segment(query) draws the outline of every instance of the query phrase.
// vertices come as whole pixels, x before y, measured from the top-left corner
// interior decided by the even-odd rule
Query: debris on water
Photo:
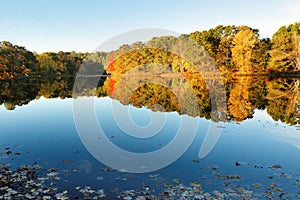
[[[184,185],[180,179],[173,179],[172,183],[165,183],[159,191],[152,189],[151,186],[146,183],[141,184],[141,187],[135,187],[134,189],[120,190],[109,190],[116,195],[115,198],[111,194],[106,194],[102,188],[94,188],[90,186],[75,186],[72,192],[54,187],[57,184],[53,181],[61,174],[63,170],[58,170],[55,168],[49,168],[47,171],[46,176],[37,176],[39,170],[40,170],[39,166],[36,162],[34,166],[26,166],[12,170],[8,169],[8,167],[4,165],[0,168],[0,199],[41,199],[45,200],[52,199],[59,199],[63,200],[70,199],[104,199],[108,198],[115,199],[123,199],[128,200],[133,199],[137,200],[156,199],[164,199],[168,200],[177,199],[185,200],[202,199],[258,199],[265,198],[276,199],[276,197],[285,198],[290,196],[282,189],[278,187],[276,183],[271,183],[265,192],[258,194],[253,191],[248,190],[240,185],[235,185],[229,182],[223,190],[204,191],[201,182],[193,181],[188,185]],[[238,175],[221,176],[221,177],[229,180],[238,180],[242,178]],[[252,183],[253,189],[259,189],[263,187],[260,183]],[[151,174],[149,178],[156,178],[160,176],[159,174]],[[111,168],[104,168],[104,171],[111,171]],[[100,176],[96,179],[103,179]],[[74,197],[74,192],[78,194]],[[127,174],[124,178],[128,178]]]
[[[269,191],[272,193],[270,194],[275,193],[281,193],[279,194],[285,193],[284,190],[278,187],[277,188],[277,184],[273,182],[269,184],[268,192]]]
[[[248,165],[258,169],[263,169],[263,166],[261,166],[254,164],[250,162],[249,164],[248,162]]]
[[[141,188],[145,188],[148,189],[149,187],[149,185],[144,183],[141,185]]]
[[[159,176],[161,174],[150,174],[149,177],[151,178],[155,178]]]
[[[146,197],[142,196],[138,196],[137,195],[136,200],[146,200]]]
[[[197,194],[199,194],[203,193],[202,188],[198,187],[193,187],[193,191]]]
[[[287,177],[285,172],[281,172],[280,175],[281,178],[286,178]]]
[[[56,172],[51,172],[47,174],[47,177],[57,180],[60,180],[60,177],[58,177],[58,173]]]
[[[164,186],[166,187],[168,187],[172,184],[168,183],[165,183]]]
[[[255,188],[262,188],[262,185],[258,183],[255,183],[251,185]]]
[[[240,180],[243,178],[239,175],[226,175],[224,176],[219,174],[215,174],[215,177],[219,179],[230,180]]]
[[[116,180],[118,180],[127,181],[128,179],[129,178],[121,177],[117,177]]]
[[[239,175],[230,175],[228,176],[224,176],[222,177],[226,180],[230,179],[228,180],[239,180],[243,178]]]
[[[198,182],[192,182],[189,184],[193,187],[201,187],[201,184]]]
[[[292,183],[293,185],[299,187],[300,187],[300,180],[298,179],[297,179],[293,182]],[[300,196],[300,193],[299,194]]]
[[[224,186],[226,186],[226,187],[230,185],[232,183],[230,182],[224,182]]]
[[[98,199],[105,198],[106,196],[105,192],[104,194],[104,189],[100,189],[96,190],[89,186],[79,187],[81,186],[76,186],[75,189],[80,192],[83,196],[84,199]]]
[[[278,165],[274,165],[267,167],[273,170],[282,169],[282,166],[277,164]]]
[[[210,168],[213,170],[217,170],[219,168],[215,165],[210,165]]]
[[[0,177],[1,175],[0,184],[0,199],[55,199],[53,198],[60,199],[67,199],[62,196],[57,192],[57,188],[53,187],[47,187],[44,181],[48,180],[48,177],[37,177],[38,171],[40,171],[40,167],[36,165],[34,166],[21,166],[13,170],[9,169],[6,165],[0,168]]]
[[[104,194],[99,194],[99,198],[102,199],[100,198],[105,198],[106,196],[106,194],[102,193]]]
[[[70,160],[63,160],[63,163],[68,164],[72,163],[72,161]]]
[[[76,168],[71,171],[75,172],[80,172],[81,170],[77,168]]]
[[[163,197],[168,197],[170,193],[167,191],[166,191],[162,193]]]
[[[202,174],[194,179],[187,179],[180,177],[174,177],[166,181],[160,174],[151,174],[146,177],[140,185],[129,188],[132,182],[131,178],[137,177],[128,173],[118,176],[113,176],[111,180],[105,177],[105,183],[103,176],[93,176],[91,180],[99,186],[95,187],[80,185],[68,186],[68,190],[60,186],[67,181],[66,176],[70,176],[72,172],[80,172],[79,169],[58,169],[53,167],[41,170],[40,164],[36,162],[31,166],[24,166],[14,169],[9,169],[9,165],[0,162],[0,199],[41,199],[43,200],[54,199],[128,199],[143,200],[150,199],[164,199],[168,200],[175,199],[185,200],[200,199],[263,199],[267,198],[274,199],[278,198],[285,199],[298,199],[284,191],[285,186],[278,183],[267,184],[272,181],[267,179],[268,183],[260,182],[255,183],[251,182],[244,185],[244,181],[237,181],[243,178],[239,175],[232,175],[224,174],[220,175],[219,167],[212,165],[209,166],[211,170],[219,170],[211,172],[207,166],[202,166],[209,174]],[[106,189],[99,188],[102,184],[106,186],[106,182],[110,185],[110,181],[115,181],[122,180],[118,183],[126,185],[125,189],[118,186],[120,188],[110,188],[109,193],[105,193]],[[285,181],[279,177],[291,179],[290,173],[279,171],[275,171],[273,175],[268,177],[269,179]],[[211,191],[205,191],[204,189],[209,184],[214,184],[219,183],[222,188]],[[230,161],[228,165],[235,169],[233,165],[246,167],[247,163],[235,161],[235,162]],[[4,154],[10,150],[13,155],[21,155],[9,148],[2,152],[9,161],[11,157]],[[105,167],[100,169],[103,172],[119,172],[111,167]],[[291,183],[297,188],[300,184],[300,180],[292,179]],[[282,169],[281,165],[274,165],[267,167],[273,170]],[[264,168],[257,165],[250,163],[249,166],[256,168]],[[71,163],[71,160],[63,160],[64,163]],[[193,160],[197,164],[200,160]],[[98,183],[94,180],[103,181]],[[99,171],[100,175],[104,174]],[[214,177],[219,178],[217,181]],[[152,180],[160,180],[155,182]],[[69,183],[72,183],[71,178]]]
[[[179,179],[173,179],[172,182],[177,183],[177,184],[181,182],[180,181]]]
[[[239,190],[240,191],[244,191],[244,188],[242,186],[238,185],[233,188],[235,188]]]
[[[115,169],[108,167],[104,167],[106,168],[101,168],[101,171],[106,172],[112,172],[117,171]]]
[[[78,190],[82,187],[79,186],[76,186],[75,189]]]
[[[263,167],[261,166],[254,165],[254,168],[261,169],[263,169]]]
[[[58,170],[55,168],[51,168],[47,171],[53,172],[57,172]]]
[[[64,191],[60,193],[55,194],[56,199],[62,200],[66,200],[69,199],[68,196],[68,191],[64,190],[66,191]]]

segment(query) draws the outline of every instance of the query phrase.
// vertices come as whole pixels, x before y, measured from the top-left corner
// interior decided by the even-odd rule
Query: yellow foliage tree
[[[250,95],[249,93],[249,89],[251,85],[251,79],[245,77],[240,78],[238,81],[231,90],[230,92],[230,96],[228,100],[228,108],[235,121],[238,122],[242,121],[249,117],[253,114],[253,107],[249,99]]]
[[[38,61],[39,62],[39,66],[40,72],[49,74],[50,73],[55,73],[53,72],[57,71],[58,66],[57,65],[50,55],[47,53],[44,53],[37,55],[36,58]]]
[[[240,31],[238,32],[233,40],[232,57],[234,63],[238,69],[240,73],[248,73],[252,71],[252,54],[255,47],[258,43],[259,42],[258,37],[258,35],[250,28],[246,26],[239,27]]]

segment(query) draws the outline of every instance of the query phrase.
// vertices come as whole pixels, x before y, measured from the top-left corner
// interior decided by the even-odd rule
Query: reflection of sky
[[[156,172],[167,179],[177,178],[188,181],[199,181],[200,177],[209,175],[209,165],[218,165],[221,174],[239,174],[244,178],[239,184],[251,184],[269,180],[264,178],[279,172],[268,170],[267,166],[281,164],[286,172],[299,173],[300,153],[299,149],[300,139],[297,128],[278,122],[273,121],[266,111],[256,110],[253,118],[240,123],[225,123],[221,136],[212,151],[204,159],[198,159],[198,153],[210,121],[203,119],[199,119],[199,125],[195,139],[187,151],[176,161],[167,167]],[[18,107],[13,111],[8,111],[1,105],[0,110],[0,120],[1,124],[0,145],[6,145],[13,146],[21,143],[22,148],[31,152],[18,158],[17,162],[31,163],[39,158],[44,165],[64,167],[62,160],[69,159],[74,162],[69,166],[80,167],[92,178],[100,173],[99,168],[103,167],[85,148],[80,140],[75,127],[72,111],[72,99],[46,99],[42,98],[24,106]],[[116,125],[112,120],[113,115],[110,109],[111,99],[107,98],[100,98],[95,100],[95,110],[104,130],[113,143],[126,150],[137,152],[147,152],[162,148],[175,136],[178,127],[178,123],[182,117],[189,118],[188,116],[180,116],[176,113],[167,113],[166,124],[159,134],[147,139],[133,138],[125,134]],[[141,126],[149,124],[149,110],[129,107],[130,113],[134,121]],[[263,166],[265,171],[258,171],[246,166],[250,162]],[[244,164],[239,169],[233,165],[236,161]],[[204,186],[215,190],[213,184]],[[110,182],[111,186],[120,183]],[[197,164],[191,161],[200,160]],[[73,152],[79,150],[79,155]]]
[[[300,150],[300,131],[299,126],[290,126],[286,124],[279,121],[275,121],[268,115],[266,110],[257,110],[255,113],[254,118],[260,120],[260,125],[263,126],[267,133],[268,133],[273,137],[281,141],[287,142]]]
[[[46,99],[42,97],[40,99],[31,101],[29,105],[17,106],[15,110],[11,111],[6,110],[4,105],[0,106],[0,119],[2,127],[2,132],[7,131],[12,132],[22,127],[25,132],[30,126],[32,131],[28,132],[27,134],[35,135],[34,130],[41,130],[43,125],[46,128],[52,126],[54,127],[59,126],[63,130],[65,126],[74,123],[72,119],[72,99]],[[240,129],[237,127],[243,127],[243,131],[237,134],[247,133],[248,129],[253,134],[259,133],[261,137],[268,137],[277,138],[275,139],[286,142],[300,149],[300,131],[298,127],[293,127],[281,122],[276,122],[268,115],[266,110],[255,110],[255,113],[252,119],[248,119],[238,125],[234,124],[226,123],[226,128],[223,132],[227,132],[232,129],[236,132]],[[136,108],[132,106],[127,106],[131,120],[139,126],[144,127],[151,123],[150,111],[145,108]],[[110,114],[111,106],[98,106],[106,102],[111,105],[111,102],[109,98],[103,98],[97,100],[95,105],[96,113],[103,113],[108,115],[106,116],[116,117]],[[167,129],[176,129],[179,115],[175,112],[167,114],[169,120],[173,121],[173,125]],[[118,113],[117,106],[113,105],[115,107],[114,114]],[[110,118],[110,125],[112,123],[116,126]],[[156,115],[159,115],[159,112],[155,112]],[[101,120],[108,120],[108,118]],[[68,121],[68,124],[64,123]]]
[[[145,108],[138,109],[131,106],[125,106],[116,101],[109,98],[97,99],[95,103],[96,113],[98,118],[99,124],[107,135],[107,137],[117,137],[112,142],[129,151],[138,152],[150,152],[161,148],[172,140],[177,133],[181,122],[181,118],[186,116],[180,116],[175,112],[167,113],[157,112],[153,112]],[[161,124],[155,121],[155,117],[163,120]],[[125,124],[120,122],[126,118],[131,118]],[[126,113],[119,111],[123,108],[125,108]],[[185,131],[188,133],[193,128],[191,127]],[[148,137],[151,130],[156,131]]]
[[[0,119],[3,132],[7,131],[12,132],[21,128],[25,131],[30,128],[32,130],[26,134],[35,135],[36,130],[42,130],[43,128],[55,127],[59,126],[62,131],[65,126],[73,124],[72,113],[72,99],[46,99],[42,97],[40,99],[31,101],[30,104],[19,107],[18,105],[14,111],[7,111],[4,105],[0,106]],[[253,134],[258,134],[259,132],[260,137],[271,137],[288,143],[300,149],[300,131],[298,126],[290,126],[281,122],[276,122],[268,115],[266,110],[255,110],[255,113],[252,119],[248,119],[238,125],[239,124],[234,124],[226,123],[226,127],[223,132],[223,135],[230,130],[234,128],[234,132],[238,132],[239,127],[243,127],[241,132],[237,134],[245,134],[249,131]],[[129,111],[129,115],[132,121],[142,127],[149,125],[151,122],[150,112],[153,112],[145,108],[136,108],[132,106],[127,106]],[[110,106],[103,106],[99,107],[99,105],[107,103],[111,104],[110,98],[103,98],[97,100],[95,105],[96,113],[103,113],[111,117],[116,117],[111,115]],[[169,128],[175,130],[179,115],[175,112],[167,114],[170,122],[170,120],[174,122]],[[116,125],[110,118],[110,124],[113,123],[115,127]],[[116,109],[113,114],[119,113]],[[105,120],[109,120],[108,116]],[[154,113],[159,115],[159,112]]]
[[[300,137],[297,133],[295,127],[287,125],[283,123],[274,121],[268,114],[266,110],[255,110],[255,113],[252,119],[245,120],[239,124],[227,124],[223,133],[223,137],[220,142],[228,145],[227,142],[231,145],[225,153],[231,152],[233,159],[236,155],[238,159],[246,160],[257,161],[265,165],[271,165],[276,163],[280,163],[290,169],[299,170],[299,157],[300,153],[299,149],[295,148],[295,144],[300,144]]]
[[[51,133],[52,138],[53,136],[61,134],[65,130],[71,127],[73,122],[72,117],[72,108],[70,99],[60,100],[62,99],[49,99],[41,98],[38,100],[34,100],[28,105],[18,107],[17,106],[15,110],[11,111],[6,110],[4,106],[1,106],[0,111],[0,116],[2,137],[5,137],[10,140],[15,142],[19,140],[18,138],[21,138],[30,142],[31,137],[35,137],[39,138],[42,134]],[[13,137],[16,136],[17,138]]]
[[[12,144],[25,143],[29,144],[37,141],[38,140],[49,139],[58,140],[64,140],[72,134],[76,133],[75,126],[73,125],[72,114],[72,108],[71,99],[67,99],[63,100],[59,99],[49,99],[41,98],[38,100],[34,100],[28,105],[23,106],[19,107],[12,111],[7,111],[4,106],[0,106],[1,136],[1,142],[11,143]]]

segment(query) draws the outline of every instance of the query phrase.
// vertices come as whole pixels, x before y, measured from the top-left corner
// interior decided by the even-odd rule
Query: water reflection
[[[56,183],[55,188],[51,186],[49,195],[60,194],[67,188],[69,198],[84,197],[78,190],[101,190],[98,194],[112,199],[118,196],[135,198],[140,195],[161,199],[165,198],[162,192],[168,192],[170,199],[179,198],[188,193],[193,196],[206,194],[216,198],[220,197],[238,199],[249,197],[263,199],[270,195],[274,198],[278,197],[281,193],[286,193],[293,199],[297,198],[299,172],[299,133],[299,126],[289,126],[281,122],[276,122],[268,115],[267,110],[254,109],[252,118],[239,123],[226,123],[222,128],[222,134],[217,144],[210,154],[203,159],[199,159],[198,152],[210,122],[204,118],[196,117],[199,121],[199,128],[191,145],[185,153],[176,161],[167,167],[154,172],[137,175],[123,172],[119,172],[106,166],[99,162],[86,150],[77,134],[72,117],[72,98],[63,100],[59,98],[47,99],[41,96],[39,100],[33,100],[28,107],[16,108],[14,112],[5,110],[3,106],[0,117],[1,123],[1,162],[9,163],[9,167],[17,167],[24,164],[31,165],[36,162],[42,168],[37,170],[39,178],[46,178],[45,182],[33,182],[37,184],[48,185],[48,181]],[[128,135],[118,128],[112,119],[113,113],[110,107],[114,101],[120,108],[122,106],[119,101],[107,98],[95,98],[95,112],[107,137],[95,138],[99,146],[108,140],[123,149],[133,152],[148,152],[162,148],[170,142],[176,133],[181,116],[192,120],[194,117],[184,115],[180,116],[178,112],[167,112],[166,126],[158,134],[146,140]],[[125,106],[130,110],[134,120],[142,126],[146,126],[149,121],[144,118],[152,111],[145,108],[139,109],[132,106]],[[110,157],[111,152],[101,152]],[[6,155],[9,150],[12,154]],[[14,154],[19,151],[21,155]],[[1,173],[6,173],[2,169]],[[97,194],[88,194],[92,196]]]
[[[212,119],[215,115],[212,116],[212,100],[210,96],[212,92],[208,90],[206,82],[201,77],[188,79],[179,78],[153,77],[150,76],[142,79],[132,77],[119,80],[115,77],[102,77],[99,82],[97,88],[86,88],[75,95],[82,96],[90,96],[94,95],[98,97],[109,96],[118,100],[123,104],[127,105],[130,104],[138,108],[144,107],[156,111],[171,112],[175,111],[181,114],[186,114],[193,117],[197,116]],[[210,84],[224,84],[226,91],[225,97],[218,95],[222,91],[212,91],[216,94],[213,98],[220,98],[216,101],[226,101],[224,105],[217,108],[217,113],[225,112],[223,116],[227,118],[217,118],[213,121],[231,121],[240,122],[247,119],[252,118],[255,109],[267,110],[267,112],[274,120],[283,122],[293,125],[299,123],[299,79],[295,78],[282,78],[252,77],[246,76],[244,77],[222,77],[223,83],[218,83],[212,79]],[[16,80],[9,82],[1,81],[0,86],[1,94],[0,101],[8,110],[12,110],[19,106],[23,106],[40,97],[49,98],[72,98],[73,87],[74,83],[74,77],[53,77],[49,78],[28,78]],[[88,80],[81,80],[80,87],[84,87]]]
[[[199,110],[182,110],[176,95],[167,88],[157,84],[142,85],[132,92],[128,102],[121,98],[115,89],[117,82],[112,86],[111,77],[103,79],[96,90],[87,90],[80,94],[86,96],[92,95],[96,92],[97,97],[85,97],[95,99],[95,112],[107,137],[94,138],[98,145],[110,142],[127,151],[142,153],[153,151],[163,148],[173,139],[182,118],[189,120],[198,120],[199,126],[194,139],[187,150],[178,160],[164,168],[154,172],[142,174],[134,174],[116,171],[95,159],[85,147],[77,134],[72,115],[72,90],[74,79],[69,78],[37,79],[26,79],[13,82],[2,82],[1,103],[5,105],[0,107],[1,135],[0,154],[1,164],[6,166],[0,168],[1,174],[24,172],[24,168],[10,172],[4,169],[14,169],[24,164],[34,166],[38,179],[31,179],[31,183],[47,188],[49,185],[49,195],[53,198],[57,195],[84,198],[86,191],[95,190],[95,193],[89,193],[90,197],[99,196],[110,199],[146,196],[150,199],[178,199],[184,196],[189,200],[197,196],[204,199],[204,194],[213,198],[241,199],[252,198],[263,199],[285,197],[293,199],[299,198],[299,150],[300,140],[298,126],[289,126],[298,122],[297,78],[282,78],[276,79],[247,77],[235,78],[223,77],[227,97],[226,118],[219,140],[209,155],[202,159],[197,156],[211,122],[211,109],[208,91],[201,80],[193,80],[189,83],[195,92]],[[120,129],[112,119],[114,114],[118,114],[118,110],[112,111],[111,107],[115,103],[114,108],[130,110],[133,122],[144,128],[151,120],[146,116],[165,115],[165,126],[158,134],[147,139],[133,137]],[[185,89],[187,82],[181,79],[159,78],[165,84],[178,86]],[[186,104],[190,101],[186,93],[178,94],[185,96]],[[128,95],[125,86],[120,94]],[[101,152],[109,156],[113,152]],[[55,182],[55,186],[50,186],[50,182]],[[14,187],[16,183],[11,183],[9,187]],[[7,180],[2,178],[1,185]],[[68,190],[68,195],[64,194],[64,190]],[[26,181],[23,186],[29,185]],[[112,96],[111,91],[116,91]]]

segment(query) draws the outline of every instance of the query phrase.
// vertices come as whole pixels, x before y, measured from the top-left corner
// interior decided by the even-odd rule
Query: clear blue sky
[[[31,51],[43,52],[44,51],[70,51],[74,50],[83,52],[87,51],[91,52],[100,44],[111,37],[124,32],[142,28],[160,28],[172,30],[181,33],[189,33],[198,30],[206,30],[221,24],[224,25],[247,25],[260,30],[261,37],[272,37],[272,35],[280,26],[289,24],[300,21],[300,0],[226,0],[144,0],[28,0],[0,0],[0,41],[7,40],[15,44],[24,46]]]

